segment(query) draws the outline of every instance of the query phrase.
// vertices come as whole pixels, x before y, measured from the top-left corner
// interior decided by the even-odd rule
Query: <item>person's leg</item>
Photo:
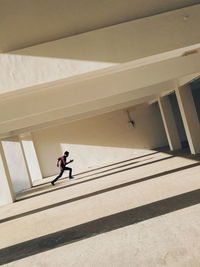
[[[72,168],[68,167],[64,167],[66,168],[64,169],[69,171],[69,178],[73,178],[72,173]]]
[[[53,185],[54,185],[54,184],[63,174],[64,170],[61,170],[59,175],[50,183]]]

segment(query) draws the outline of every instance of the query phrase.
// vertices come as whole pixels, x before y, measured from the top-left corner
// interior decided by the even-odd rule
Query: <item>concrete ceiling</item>
[[[200,3],[200,0],[143,0],[81,0],[77,1],[71,0],[47,0],[43,1],[39,0],[0,0],[0,52],[6,52],[37,44],[54,40],[109,26],[136,19],[154,15],[165,12],[189,6]]]
[[[200,53],[199,32],[196,26],[199,25],[199,13],[200,5],[173,12],[165,13],[164,12],[200,3],[200,0],[167,0],[163,1],[155,0],[100,0],[67,1],[61,0],[54,1],[50,0],[0,0],[0,52],[14,52],[6,54],[1,54],[0,63],[2,67],[8,75],[6,79],[5,88],[9,88],[9,84],[20,81],[18,90],[1,93],[0,102],[0,134],[1,138],[52,126],[101,114],[107,112],[153,101],[158,97],[172,91],[177,86],[181,86],[199,76],[200,70]],[[55,51],[63,52],[67,51],[65,43],[56,50],[50,45],[56,45],[65,39],[59,40],[56,44],[43,43],[113,25],[144,17],[148,17],[143,20],[133,22],[139,27],[131,27],[136,32],[129,31],[121,30],[123,24],[113,27],[118,29],[114,34],[115,38],[110,40],[110,28],[103,29],[106,39],[104,44],[100,46],[93,46],[95,58],[86,57],[80,40],[83,35],[68,39],[77,39],[77,46],[73,47],[77,55],[78,47],[83,57],[58,56]],[[67,59],[68,65],[74,67],[70,60],[78,59],[84,61],[101,61],[97,57],[100,51],[105,53],[107,60],[111,53],[118,57],[118,50],[122,56],[128,55],[124,61],[114,60],[108,62],[118,63],[109,67],[74,75],[74,77],[60,77],[49,82],[46,78],[52,74],[48,68],[48,64],[43,68],[40,62],[34,65],[35,60],[55,57],[59,60]],[[113,40],[117,41],[117,50],[108,50],[109,46],[105,44],[113,44]],[[35,45],[40,43],[44,45],[24,49],[25,51],[13,51],[21,48]],[[29,86],[22,86],[23,82],[30,81],[33,76],[35,77]],[[50,55],[46,56],[46,47],[50,49]],[[37,84],[40,73],[43,81]],[[159,16],[150,17],[159,13],[164,13]],[[97,40],[97,33],[91,41]],[[57,70],[57,64],[53,61],[53,65]],[[93,55],[89,49],[88,56]],[[28,73],[20,72],[27,69]],[[4,76],[1,71],[2,81]],[[92,32],[84,35],[91,35]]]

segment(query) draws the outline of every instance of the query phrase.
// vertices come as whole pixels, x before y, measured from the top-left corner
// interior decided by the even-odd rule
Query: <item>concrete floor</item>
[[[132,158],[80,174],[72,181],[65,179],[60,180],[54,187],[49,184],[51,178],[47,178],[37,184],[31,189],[24,192],[18,196],[18,201],[10,205],[0,207],[0,265],[9,266],[28,266],[109,267],[148,267],[165,266],[196,267],[200,265],[200,157],[190,156],[187,152],[173,153],[151,151],[144,151],[144,155]]]

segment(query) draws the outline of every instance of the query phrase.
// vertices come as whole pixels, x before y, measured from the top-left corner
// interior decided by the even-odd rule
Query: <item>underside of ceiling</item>
[[[198,27],[199,21],[200,0],[167,0],[163,1],[155,0],[85,0],[79,1],[65,0],[0,0],[0,56],[1,74],[0,81],[1,85],[0,126],[0,137],[7,137],[52,126],[101,114],[119,109],[124,109],[146,103],[152,103],[162,96],[171,92],[176,88],[184,85],[199,77],[200,69],[200,44]],[[101,66],[102,62],[107,64]]]
[[[55,40],[66,37],[117,24],[133,20],[150,16],[200,3],[200,0],[167,0],[163,1],[157,0],[100,0],[81,0],[77,1],[71,0],[47,0],[43,1],[39,0],[0,0],[0,52],[7,52],[34,45]]]

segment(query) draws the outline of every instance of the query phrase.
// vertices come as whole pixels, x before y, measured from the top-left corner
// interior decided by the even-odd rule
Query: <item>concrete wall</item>
[[[17,137],[14,137],[3,140],[2,139],[2,144],[6,159],[10,175],[14,189],[16,193],[31,187],[29,176],[24,158],[20,142]]]
[[[19,50],[6,54],[0,54],[1,77],[0,82],[0,92],[6,92],[14,90],[61,79],[81,74],[90,72],[118,64],[182,48],[198,44],[199,38],[198,25],[200,21],[199,15],[200,9],[200,5],[186,8],[170,12],[109,27],[81,34],[71,37]]]
[[[123,110],[109,113],[95,117],[82,120],[70,123],[57,127],[50,128],[32,133],[33,138],[41,169],[43,176],[50,176],[56,174],[58,170],[56,163],[57,158],[67,149],[70,153],[70,157],[75,160],[71,165],[73,168],[75,173],[97,166],[133,157],[140,152],[140,150],[162,146],[167,144],[165,133],[162,124],[160,113],[157,105],[153,105],[149,106],[142,106],[129,111],[135,122],[134,129],[128,122],[127,112]]]

